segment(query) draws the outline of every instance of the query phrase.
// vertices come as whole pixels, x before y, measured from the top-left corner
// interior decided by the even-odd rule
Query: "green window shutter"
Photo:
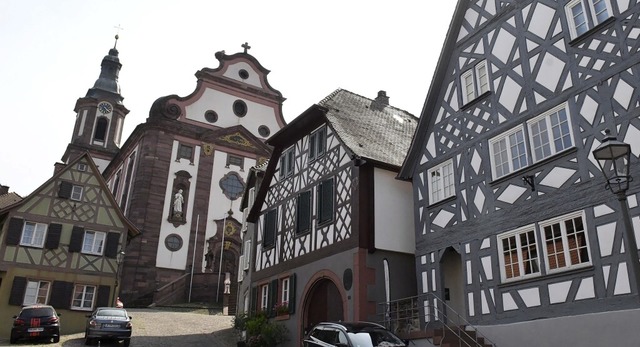
[[[82,248],[82,245],[84,237],[84,228],[78,226],[74,226],[72,230],[72,233],[69,245],[69,252],[81,252]]]
[[[333,179],[329,179],[322,182],[319,187],[319,200],[318,204],[320,209],[318,219],[319,217],[319,222],[324,222],[332,220],[334,212],[334,198],[333,189],[334,183]]]
[[[66,181],[62,181],[59,186],[58,197],[65,199],[69,199],[71,197],[72,189],[73,186],[72,183]]]
[[[297,206],[297,226],[296,233],[302,233],[310,229],[311,197],[311,191],[301,192],[298,197]]]
[[[249,314],[252,315],[256,313],[257,301],[257,286],[256,288],[255,286],[251,288],[250,305],[250,307]]]
[[[11,218],[9,222],[8,230],[6,240],[6,244],[16,246],[14,245],[19,245],[21,237],[23,225],[24,225],[24,220],[19,218]]]
[[[296,295],[296,275],[295,273],[290,276],[289,281],[289,300],[288,305],[290,314],[294,314],[295,313]]]
[[[47,235],[46,237],[45,248],[48,249],[57,249],[59,246],[60,238],[62,229],[62,225],[60,224],[51,223],[48,227]]]
[[[101,285],[98,288],[96,302],[96,306],[94,307],[111,307],[115,305],[115,303],[110,303],[110,296],[111,286]]]
[[[54,281],[51,288],[50,305],[57,309],[69,309],[71,305],[71,302],[74,288],[74,284],[70,282],[58,281]]]
[[[277,220],[277,208],[268,212],[265,216],[265,225],[263,239],[263,247],[266,248],[273,246],[275,243],[275,239]]]
[[[8,305],[22,306],[23,301],[27,283],[27,279],[24,277],[19,277],[17,276],[13,278],[13,282],[9,297]]]
[[[277,314],[276,313],[274,309],[275,304],[278,302],[278,279],[274,279],[269,283],[268,292],[268,298],[267,313],[269,317],[273,317]]]
[[[120,237],[119,233],[112,232],[108,232],[106,240],[105,253],[104,253],[106,257],[112,258],[116,258],[117,256]]]

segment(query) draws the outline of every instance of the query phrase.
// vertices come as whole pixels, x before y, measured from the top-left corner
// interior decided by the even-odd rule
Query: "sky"
[[[283,104],[283,114],[287,123],[340,87],[372,99],[382,90],[386,91],[392,105],[419,117],[426,97],[457,0],[398,0],[394,1],[334,0],[315,1],[291,0],[232,0],[171,0],[0,0],[0,183],[21,196],[27,196],[52,176],[55,162],[59,162],[70,140],[75,121],[74,107],[78,98],[84,97],[99,76],[101,60],[115,44],[114,35],[119,34],[117,45],[122,66],[119,79],[124,104],[131,112],[126,116],[122,144],[138,124],[145,122],[152,104],[158,98],[173,94],[187,96],[196,89],[195,73],[204,67],[218,68],[215,52],[223,50],[229,55],[242,51],[241,43],[249,42],[251,54],[270,72],[268,82],[287,99]]]

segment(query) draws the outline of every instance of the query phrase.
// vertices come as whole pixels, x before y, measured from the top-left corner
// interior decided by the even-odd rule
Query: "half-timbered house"
[[[99,306],[113,306],[117,293],[119,270],[119,257],[125,253],[128,241],[141,233],[124,216],[89,154],[83,154],[70,161],[66,166],[60,168],[55,175],[28,196],[13,203],[0,208],[0,312],[0,324],[7,329],[0,329],[0,336],[8,337],[13,315],[18,313],[22,306],[32,304],[50,304],[62,313],[62,334],[84,330],[87,313]]]
[[[411,216],[411,185],[395,179],[417,124],[417,119],[407,112],[389,105],[386,93],[382,91],[372,100],[339,88],[320,102],[310,107],[267,141],[274,149],[248,220],[255,224],[254,247],[256,252],[251,260],[251,291],[248,295],[252,311],[264,311],[284,323],[292,333],[290,344],[297,346],[304,331],[315,323],[328,320],[379,320],[377,303],[407,296],[415,293],[413,228]]]
[[[640,175],[640,103],[640,3],[634,0],[505,0],[459,1],[422,113],[416,134],[399,177],[413,180],[417,278],[425,326],[437,321],[453,324],[475,324],[499,346],[583,345],[598,346],[611,344],[636,345],[640,337],[636,324],[640,291],[634,258],[622,235],[634,232],[626,227],[624,211],[614,195],[605,189],[605,180],[591,152],[602,143],[606,130],[632,146],[631,175]],[[640,180],[634,180],[627,191],[628,205],[635,227],[640,219],[638,196]]]

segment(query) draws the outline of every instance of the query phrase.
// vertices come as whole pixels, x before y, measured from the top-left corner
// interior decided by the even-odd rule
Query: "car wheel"
[[[53,343],[58,343],[60,341],[60,337],[59,336],[55,336],[54,338],[53,336]]]
[[[13,337],[11,337],[10,340],[10,344],[16,344],[18,339]]]
[[[94,342],[92,338],[86,337],[85,338],[85,345],[92,345]]]
[[[130,343],[130,339],[126,339],[122,342],[124,343],[124,347],[129,347]]]

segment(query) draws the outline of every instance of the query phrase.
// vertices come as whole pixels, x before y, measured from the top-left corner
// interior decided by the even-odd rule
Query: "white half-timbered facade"
[[[535,341],[535,345],[558,345],[559,341],[585,342],[585,346],[605,345],[607,341],[639,341],[638,329],[618,329],[628,321],[627,312],[618,314],[610,312],[638,308],[640,290],[630,263],[629,250],[623,241],[625,222],[618,199],[605,188],[604,178],[591,152],[601,144],[607,128],[621,141],[631,144],[631,176],[639,175],[640,135],[640,54],[640,4],[633,0],[540,0],[474,1],[460,0],[458,4],[411,148],[399,176],[413,181],[418,292],[426,298],[435,294],[470,322],[482,326],[497,345],[521,345],[515,341]],[[640,222],[637,179],[626,193],[634,227]],[[447,321],[434,301],[424,299],[425,324],[432,320]],[[609,331],[594,328],[605,321],[616,327]],[[533,320],[537,323],[512,325]]]

